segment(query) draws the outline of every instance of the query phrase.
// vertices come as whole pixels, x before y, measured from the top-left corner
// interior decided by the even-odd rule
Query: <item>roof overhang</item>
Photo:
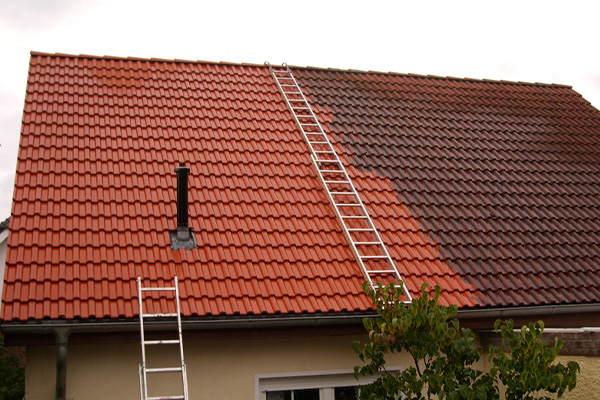
[[[347,313],[313,314],[263,315],[239,316],[224,316],[182,319],[182,330],[186,336],[201,333],[213,336],[215,332],[231,331],[242,332],[263,330],[318,329],[324,329],[355,326],[362,329],[362,322],[364,318],[374,317],[375,312],[351,312]],[[57,331],[66,330],[72,335],[98,334],[111,335],[115,336],[132,334],[139,336],[139,319],[104,319],[102,320],[53,320],[18,322],[3,322],[1,328],[8,345],[51,344],[52,340],[38,340],[42,337],[51,338]],[[144,322],[144,330],[157,332],[176,329],[176,320],[149,320]]]
[[[518,326],[525,324],[531,321],[543,320],[546,327],[551,328],[570,328],[593,327],[600,327],[600,303],[588,303],[586,304],[571,304],[551,305],[531,306],[471,309],[463,309],[458,311],[458,317],[463,325],[473,329],[488,329],[493,328],[494,324],[497,319],[511,319],[515,321],[515,325]]]
[[[211,336],[224,331],[241,333],[264,330],[279,330],[291,332],[309,329],[332,333],[338,328],[343,328],[338,332],[353,333],[364,333],[362,326],[363,319],[376,317],[376,312],[370,311],[342,313],[232,316],[221,316],[184,319],[181,324],[186,335],[202,334]],[[478,330],[492,328],[496,319],[513,319],[518,326],[531,321],[543,320],[547,328],[567,328],[600,327],[600,302],[591,304],[563,305],[470,309],[459,310],[458,316],[463,326]],[[139,321],[135,319],[100,319],[96,320],[52,320],[17,322],[3,322],[1,328],[9,345],[51,344],[57,331],[66,330],[73,335],[92,335],[99,334],[112,336],[127,335],[136,336],[139,331]],[[158,332],[173,329],[176,325],[176,321],[164,320],[150,320],[145,323],[145,330]],[[48,339],[40,341],[40,336]],[[347,329],[352,326],[358,329]]]

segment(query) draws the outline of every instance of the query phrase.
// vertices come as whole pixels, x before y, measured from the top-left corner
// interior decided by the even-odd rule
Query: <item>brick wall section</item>
[[[600,357],[600,331],[574,331],[572,332],[552,332],[544,333],[542,337],[544,341],[554,342],[556,336],[563,339],[563,348],[560,354],[565,355],[579,356]],[[494,345],[498,346],[502,344],[501,335],[493,333],[482,333],[481,340],[485,350],[489,349],[489,345]]]

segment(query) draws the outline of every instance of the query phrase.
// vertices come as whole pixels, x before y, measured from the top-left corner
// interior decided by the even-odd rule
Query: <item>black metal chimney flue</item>
[[[189,241],[191,237],[188,222],[188,174],[191,170],[185,166],[185,163],[180,163],[178,167],[174,169],[177,174],[177,239],[180,241]]]

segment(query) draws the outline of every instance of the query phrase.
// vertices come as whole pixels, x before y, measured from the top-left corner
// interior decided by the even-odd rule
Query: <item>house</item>
[[[0,276],[4,276],[6,256],[7,250],[8,234],[9,230],[8,231],[9,222],[10,218],[7,218],[0,223]],[[2,292],[3,280],[0,283],[0,293]],[[0,303],[0,311],[1,309],[1,301]]]
[[[308,146],[267,64],[261,65],[31,53],[31,57],[8,243],[1,327],[8,344],[27,346],[26,399],[76,399],[137,398],[140,355],[137,276],[148,286],[165,286],[178,276],[190,399],[266,399],[269,394],[317,387],[320,398],[333,398],[337,388],[357,385],[350,372],[359,361],[349,344],[363,336],[362,319],[374,313],[360,286],[366,279],[312,162]],[[409,292],[415,296],[423,282],[442,286],[442,303],[459,305],[461,323],[482,332],[482,341],[496,318],[513,318],[519,323],[542,318],[548,327],[578,337],[564,352],[580,352],[582,341],[589,341],[588,356],[599,356],[600,312],[600,112],[569,86],[450,78],[389,73],[294,67],[290,69],[350,176]],[[188,221],[193,247],[176,249],[171,233],[178,231],[176,172],[181,162],[189,169]],[[150,312],[167,312],[169,299],[158,294],[149,305]],[[597,358],[587,357],[581,385],[585,386],[586,368],[600,368]],[[173,328],[173,321],[149,323],[156,332]],[[157,350],[155,357],[170,360],[178,355]],[[409,360],[399,358],[393,362],[400,368]],[[160,381],[157,387],[168,388],[171,382]]]

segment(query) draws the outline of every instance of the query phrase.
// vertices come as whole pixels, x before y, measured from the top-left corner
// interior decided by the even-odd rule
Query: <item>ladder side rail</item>
[[[386,258],[399,281],[403,281],[399,272],[385,244],[380,235],[378,230],[361,197],[356,192],[356,201],[367,221],[376,239],[373,244],[377,243],[383,251],[385,260]],[[368,257],[361,256],[356,246],[356,242],[350,235],[348,231],[344,229],[351,244],[354,249],[357,256],[363,265],[362,259]],[[332,200],[331,196],[329,196],[333,204],[339,219],[346,229],[346,224],[341,217],[342,214],[339,209],[339,205]],[[344,171],[344,174],[348,180],[350,186],[354,189],[354,185],[346,172],[344,165],[340,162],[340,169]],[[407,288],[402,288],[408,297],[408,301],[412,301],[412,298]],[[368,273],[369,281],[373,287],[373,284],[371,278]],[[381,273],[385,273],[390,270],[382,270]],[[364,271],[368,271],[366,267]],[[315,163],[314,158],[312,163]],[[320,173],[321,178],[324,179]],[[329,195],[329,191],[327,190],[328,194]]]
[[[143,372],[142,371],[142,365],[140,362],[138,370],[139,376],[140,395],[140,399],[143,400],[145,400],[143,388],[144,388],[144,385],[142,377]]]
[[[141,344],[142,362],[139,367],[140,379],[140,390],[141,400],[147,400],[148,393],[147,388],[146,361],[145,347],[145,343],[143,309],[143,304],[142,283],[141,276],[137,276],[138,295],[139,311]]]
[[[403,282],[400,274],[387,248],[374,224],[372,219],[361,198],[356,191],[354,185],[345,168],[327,135],[325,133],[320,123],[290,70],[287,66],[287,72],[290,77],[284,79],[291,79],[298,91],[293,94],[300,96],[306,105],[312,118],[316,123],[320,132],[327,143],[327,146],[333,150],[332,156],[338,163],[340,174],[343,174],[349,185],[356,194],[357,203],[366,217],[369,225],[373,228],[373,232],[381,246],[386,257],[392,268],[397,279]],[[331,195],[320,168],[317,163],[318,161],[318,154],[314,149],[312,143],[308,138],[303,127],[291,105],[285,92],[280,86],[281,91],[304,137],[311,149],[313,165],[319,173],[322,183],[326,190],[330,203],[333,205],[339,220],[345,225],[341,216],[338,205]],[[343,230],[360,264],[364,271],[368,271],[358,250],[353,239],[346,229]],[[370,273],[366,272],[367,278],[371,286],[374,286]],[[408,301],[412,300],[410,293],[405,287],[403,290],[408,297]],[[274,75],[279,86],[281,85],[277,77]]]
[[[329,190],[325,190],[329,200],[333,206],[338,220],[341,224],[345,235],[357,260],[365,273],[371,287],[375,286],[371,275],[378,273],[393,273],[399,281],[403,281],[400,274],[395,265],[384,243],[378,233],[373,221],[359,195],[354,191],[355,196],[357,199],[357,204],[361,209],[364,218],[370,227],[369,230],[378,239],[371,244],[377,245],[385,251],[383,255],[376,258],[386,259],[390,265],[392,269],[372,271],[368,269],[363,260],[370,257],[361,255],[357,246],[360,242],[355,241],[352,237],[342,216],[339,205],[334,200]],[[327,188],[323,175],[317,165],[318,161],[311,157],[312,162],[319,173],[318,174],[322,184]],[[412,299],[408,290],[404,290],[410,302]],[[345,171],[344,166],[340,164],[349,182],[351,182],[349,177]],[[350,184],[354,190],[354,185]]]
[[[342,172],[339,173],[345,176],[355,195],[357,205],[365,217],[373,235],[375,235],[376,241],[384,253],[384,257],[393,269],[390,270],[382,270],[378,273],[388,273],[392,271],[398,280],[404,282],[390,254],[375,225],[373,220],[368,211],[350,178],[343,163],[339,162],[339,167]],[[356,242],[349,232],[339,209],[339,204],[335,202],[329,191],[324,178],[317,164],[319,162],[312,156],[312,161],[319,174],[322,184],[325,186],[328,197],[336,212],[336,214],[343,227],[344,232],[360,264],[366,272],[367,277],[371,287],[375,287],[370,274],[376,273],[368,270],[362,260],[367,257],[361,255],[356,245]],[[407,302],[412,301],[412,296],[406,287],[403,287],[403,291],[408,298]]]
[[[270,71],[278,86],[305,140],[308,144],[311,151],[311,159],[329,199],[330,203],[334,206],[337,218],[343,226],[344,233],[351,245],[352,250],[364,272],[371,286],[374,287],[371,274],[382,273],[393,273],[398,280],[404,282],[387,248],[373,222],[361,198],[356,191],[354,186],[343,164],[316,116],[305,96],[288,66],[284,69],[274,70],[272,66],[268,64]],[[384,254],[381,258],[385,258],[392,268],[391,270],[371,271],[367,269],[357,247],[343,219],[337,203],[331,194],[322,172],[318,164],[319,160],[317,155],[323,153],[329,154],[334,158],[325,160],[330,163],[337,162],[339,166],[339,173],[346,177],[347,183],[356,195],[357,205],[364,214]],[[308,134],[317,134],[322,136],[319,145],[327,146],[332,151],[316,151],[303,126],[316,126],[319,132],[315,131],[308,132]],[[301,117],[304,118],[310,118],[316,123],[302,123],[290,101],[288,94],[301,97],[301,99],[293,99],[294,103],[302,103],[307,107],[302,107],[303,110],[308,110],[309,115]],[[403,291],[410,302],[412,298],[407,288],[404,285]],[[286,92],[283,88],[284,85],[298,90],[291,92]],[[291,81],[294,84],[282,84],[281,80]]]
[[[359,263],[359,264],[363,271],[367,271],[366,267],[351,236],[350,232],[347,230],[346,225],[341,215],[329,190],[325,190],[326,193],[330,202],[334,207],[336,217],[342,226],[345,235],[349,243],[350,243],[351,249]],[[311,156],[311,160],[318,172],[318,176],[323,186],[327,187],[324,181],[324,179],[313,156]],[[371,287],[373,287],[373,283],[370,274],[366,273],[367,280],[368,280]]]
[[[187,375],[185,362],[184,357],[182,334],[181,313],[179,291],[179,283],[178,278],[175,274],[174,279],[175,294],[176,306],[177,320],[178,332],[179,346],[181,366],[182,380],[183,389],[184,393],[184,399],[187,400],[188,396]]]
[[[379,233],[379,229],[374,229],[374,233],[377,239],[381,244],[386,257],[388,258],[395,273],[398,278],[403,284],[403,291],[407,297],[408,300],[405,302],[412,302],[412,297],[409,291],[406,287],[402,278],[396,266],[396,265],[391,256]],[[374,223],[371,221],[372,226],[375,227]],[[370,216],[368,220],[371,220]],[[361,202],[362,204],[362,199]]]
[[[150,287],[146,288],[142,287],[141,275],[137,277],[138,290],[138,298],[140,310],[140,331],[142,355],[142,362],[139,366],[140,394],[141,400],[164,399],[176,399],[189,400],[188,394],[187,375],[183,352],[181,321],[181,309],[179,299],[178,279],[176,275],[174,278],[175,287]],[[148,373],[167,373],[169,372],[181,372],[182,376],[182,383],[184,394],[180,396],[169,396],[149,397],[147,381],[148,377]],[[147,368],[146,361],[145,344],[174,344],[179,344],[181,367],[171,368],[172,367],[162,368]],[[177,317],[178,335],[178,340],[164,340],[146,341],[144,331],[144,317],[171,317],[173,316]],[[145,314],[143,305],[145,292],[151,292],[154,291],[173,291],[175,296],[176,313],[154,314]]]
[[[354,194],[356,206],[358,206],[363,214],[366,218],[367,222],[376,238],[378,243],[382,249],[386,258],[393,269],[397,278],[402,281],[401,276],[394,262],[373,221],[361,197],[356,190],[354,185],[343,164],[340,160],[339,165],[339,174],[343,174]],[[340,205],[333,199],[322,172],[318,165],[318,161],[313,155],[311,159],[318,172],[322,183],[326,190],[329,200],[334,207],[338,219],[344,228],[344,232],[353,249],[354,252],[360,264],[364,267],[363,258],[359,252],[354,239],[350,234],[342,217],[342,214],[339,209]],[[366,274],[372,287],[373,283],[369,273]],[[405,290],[410,302],[412,299],[408,290]],[[364,271],[369,271],[365,267]]]
[[[306,108],[310,116],[304,118],[311,118],[315,121],[319,131],[325,140],[327,147],[334,149],[328,137],[325,133],[320,123],[309,104],[304,94],[300,89],[298,84],[287,66],[285,73],[290,77],[278,77],[270,64],[269,67],[272,74],[284,99],[294,118],[294,119],[311,151],[311,160],[316,170],[330,202],[333,206],[338,220],[342,225],[345,228],[345,223],[344,223],[335,201],[332,196],[323,176],[317,160],[318,156],[299,119],[289,99],[287,94],[283,88],[280,79],[292,80],[293,84],[292,86],[298,88],[298,92],[293,94],[300,96],[307,107]],[[345,235],[351,247],[351,248],[363,271],[368,271],[349,232],[345,229],[343,229]],[[328,162],[336,162],[339,167],[340,173],[344,175],[352,188],[354,188],[343,164],[339,159],[337,152],[333,152],[333,160],[328,160]],[[371,287],[373,283],[369,273],[365,273]],[[360,196],[356,196],[360,201]]]
[[[300,88],[290,69],[286,65],[286,73],[290,76],[283,79],[291,79],[294,85],[298,89],[298,93],[294,93],[294,95],[299,95],[307,107],[306,108],[310,115],[303,118],[311,118],[317,123],[313,125],[318,126],[319,133],[323,136],[329,147],[333,150],[333,147],[328,137],[324,132],[322,126],[313,111],[303,92]],[[275,71],[269,63],[269,67],[274,78],[293,116],[296,123],[300,129],[306,142],[307,142],[313,155],[317,158],[317,154],[302,125],[286,93],[283,89],[280,82],[281,78],[276,75]],[[340,161],[336,151],[334,152],[334,157],[336,161]]]

